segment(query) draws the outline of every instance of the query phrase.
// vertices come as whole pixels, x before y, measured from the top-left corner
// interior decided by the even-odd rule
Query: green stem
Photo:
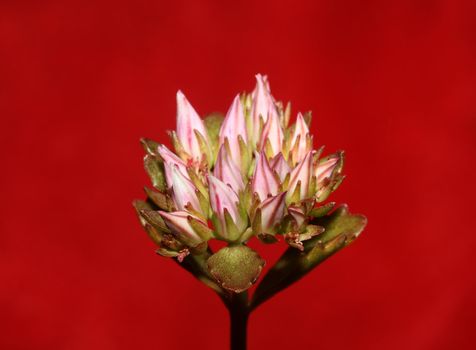
[[[230,299],[228,306],[230,317],[230,350],[246,350],[247,346],[247,326],[249,314],[248,307],[248,300],[247,291],[239,294],[233,293]]]

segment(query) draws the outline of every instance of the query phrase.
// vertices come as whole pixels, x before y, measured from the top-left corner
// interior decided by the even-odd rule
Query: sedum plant
[[[327,258],[356,239],[366,224],[365,216],[350,214],[346,205],[337,206],[326,199],[343,181],[344,152],[340,151],[324,156],[322,147],[316,150],[309,129],[311,114],[298,113],[294,123],[290,125],[291,111],[289,102],[286,108],[272,96],[267,77],[257,74],[256,86],[251,94],[237,94],[225,116],[211,115],[202,119],[181,91],[177,92],[177,130],[170,132],[173,149],[148,139],[141,140],[146,153],[143,163],[154,188],[144,187],[148,199],[134,201],[134,206],[144,229],[157,246],[157,254],[174,259],[184,268],[217,293],[231,313],[231,349],[246,349],[246,326],[249,313],[262,303],[302,277]],[[250,298],[247,291],[259,278],[265,263],[258,253],[246,244],[254,237],[267,245],[283,240],[289,246],[277,263],[270,268]],[[209,245],[210,240],[226,241],[226,246],[214,252]]]

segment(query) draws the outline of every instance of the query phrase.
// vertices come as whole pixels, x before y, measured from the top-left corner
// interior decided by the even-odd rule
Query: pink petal
[[[299,227],[300,226],[304,223],[305,217],[303,210],[299,207],[293,206],[289,206],[288,209],[289,214],[295,219]]]
[[[225,207],[236,224],[240,217],[237,205],[239,200],[237,194],[228,186],[223,182],[217,178],[210,174],[208,177],[209,193],[211,208],[222,222],[225,223],[224,214]]]
[[[270,229],[276,225],[276,223],[280,222],[284,215],[285,204],[285,200],[286,192],[282,192],[282,193],[276,196],[270,197],[265,200],[260,204],[261,214],[261,221],[262,229],[266,231],[266,230]]]
[[[260,150],[265,150],[266,142],[269,141],[273,151],[271,155],[273,158],[277,154],[282,151],[283,138],[284,138],[283,132],[279,118],[278,113],[270,113],[267,121],[263,129],[260,140],[259,145]]]
[[[159,145],[158,150],[159,153],[164,162],[164,166],[166,179],[167,184],[169,188],[172,186],[172,182],[171,167],[177,166],[180,171],[188,178],[188,174],[186,164],[176,155],[172,152],[164,145]]]
[[[237,193],[244,188],[244,183],[241,174],[240,170],[237,165],[233,161],[231,156],[223,143],[219,151],[215,165],[214,170],[214,176],[221,180],[226,184],[232,187],[233,190]]]
[[[201,207],[196,194],[196,188],[190,179],[185,176],[179,169],[178,165],[173,165],[168,168],[171,174],[172,182],[172,197],[176,205],[179,210],[186,211],[186,206],[189,202],[196,211],[201,212]]]
[[[264,151],[259,154],[255,154],[256,161],[256,165],[251,185],[253,193],[257,193],[260,199],[260,200],[264,200],[270,195],[274,196],[278,193],[279,189],[279,183],[272,170],[269,164]]]
[[[252,94],[251,118],[253,131],[250,137],[254,145],[259,139],[259,134],[260,116],[266,124],[267,119],[268,121],[268,116],[271,115],[277,114],[277,110],[272,96],[269,87],[269,83],[267,78],[257,73],[256,78],[256,86]]]
[[[240,98],[239,93],[234,99],[232,104],[229,109],[221,127],[219,134],[219,143],[224,144],[227,138],[229,144],[232,157],[237,160],[237,162],[241,160],[241,153],[238,139],[238,135],[242,137],[244,142],[248,141],[247,140],[247,134],[245,117],[243,107]]]
[[[307,143],[307,137],[309,134],[309,129],[301,113],[298,113],[293,134],[291,138],[290,146],[294,148],[299,136],[299,144],[297,145],[297,149],[296,158],[293,160],[298,164],[306,155],[309,151]]]
[[[280,153],[274,157],[270,164],[273,171],[275,171],[278,175],[281,181],[285,181],[284,180],[288,173],[290,173],[291,169],[287,162],[282,154],[283,153]]]
[[[288,189],[288,196],[292,195],[299,181],[301,183],[300,192],[300,199],[303,199],[307,197],[311,175],[312,161],[313,153],[311,150],[306,156],[303,161],[296,166],[291,172],[289,184]]]
[[[325,178],[329,178],[331,175],[333,171],[339,160],[339,156],[336,155],[323,162],[318,163],[318,164],[315,170],[315,174],[317,182],[317,184],[320,184]]]
[[[177,136],[184,149],[195,161],[199,162],[204,156],[201,151],[198,140],[195,134],[195,130],[198,131],[208,142],[208,135],[206,129],[202,120],[198,114],[182,92],[179,90],[177,93]]]
[[[182,235],[197,244],[201,243],[203,241],[201,238],[194,230],[191,226],[188,220],[188,217],[191,216],[205,225],[207,224],[197,217],[190,214],[188,212],[182,211],[169,212],[159,211],[159,213],[163,219],[168,228],[172,231],[178,235]]]

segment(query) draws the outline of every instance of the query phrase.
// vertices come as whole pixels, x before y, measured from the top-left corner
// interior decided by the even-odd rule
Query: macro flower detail
[[[247,149],[248,136],[244,111],[244,107],[242,103],[239,94],[234,99],[221,126],[219,133],[219,144],[224,146],[227,140],[230,155],[241,171],[244,171],[247,165],[242,157],[246,157]]]
[[[345,206],[335,207],[335,202],[324,203],[343,180],[344,155],[342,151],[321,157],[322,149],[314,150],[310,126],[310,113],[297,113],[292,123],[290,104],[286,108],[272,96],[269,81],[265,75],[257,74],[253,92],[235,95],[225,117],[215,115],[201,117],[181,91],[177,92],[176,131],[170,132],[173,149],[148,139],[141,140],[147,154],[143,162],[155,189],[146,188],[147,201],[135,201],[134,205],[142,225],[155,244],[159,246],[157,253],[163,256],[175,258],[186,268],[227,300],[229,293],[242,293],[257,281],[265,263],[256,251],[246,244],[255,237],[267,244],[282,242],[290,246],[282,258],[283,262],[272,267],[256,290],[252,303],[259,304],[303,275],[320,262],[355,239],[365,224],[365,217],[350,214]],[[213,253],[209,244],[211,240],[222,240],[226,246]]]
[[[211,161],[211,153],[208,136],[204,123],[198,114],[182,92],[178,90],[177,95],[177,126],[176,137],[181,149],[177,150],[183,159],[189,161],[194,164],[199,164],[205,160]]]
[[[278,178],[271,168],[268,160],[264,152],[255,154],[255,167],[251,182],[251,186],[252,192],[258,196],[260,200],[266,199],[269,195],[273,196],[277,194],[279,190],[280,183]]]
[[[326,259],[351,243],[359,236],[366,224],[365,216],[350,213],[346,206],[326,201],[343,181],[344,152],[340,151],[322,156],[323,146],[314,150],[310,124],[311,112],[297,113],[292,123],[290,102],[283,109],[283,103],[273,98],[267,75],[257,74],[253,92],[235,95],[225,116],[214,114],[201,117],[181,91],[177,91],[176,130],[169,132],[172,148],[148,139],[140,140],[145,151],[144,166],[154,188],[144,187],[147,201],[135,200],[133,204],[142,226],[157,248],[157,254],[177,260],[180,265],[217,293],[229,310],[231,322],[231,343],[234,350],[246,350],[246,327],[249,314],[257,307],[304,276]],[[261,277],[266,261],[249,244],[252,240],[265,244],[287,244],[286,250],[276,263]],[[248,298],[249,288],[256,283],[257,287]],[[222,241],[219,249],[214,248],[217,241]]]

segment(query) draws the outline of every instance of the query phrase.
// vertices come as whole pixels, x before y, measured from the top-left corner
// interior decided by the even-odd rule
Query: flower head
[[[280,236],[293,247],[304,250],[302,241],[322,232],[322,228],[312,225],[312,217],[328,209],[328,205],[318,206],[342,183],[343,153],[339,152],[322,158],[313,148],[308,117],[298,112],[294,123],[289,125],[290,110],[283,111],[282,102],[277,102],[271,93],[269,82],[266,76],[258,74],[256,78],[256,86],[252,93],[235,96],[224,118],[205,119],[200,116],[181,91],[177,91],[177,130],[171,133],[174,151],[163,145],[147,142],[147,168],[158,191],[148,190],[149,204],[158,209],[154,215],[152,209],[139,210],[143,225],[161,247],[160,254],[182,259],[189,254],[197,254],[204,251],[196,248],[206,246],[209,239],[216,239],[228,242],[231,247],[242,245],[254,236],[268,243],[278,241]],[[212,276],[220,271],[211,269]]]

